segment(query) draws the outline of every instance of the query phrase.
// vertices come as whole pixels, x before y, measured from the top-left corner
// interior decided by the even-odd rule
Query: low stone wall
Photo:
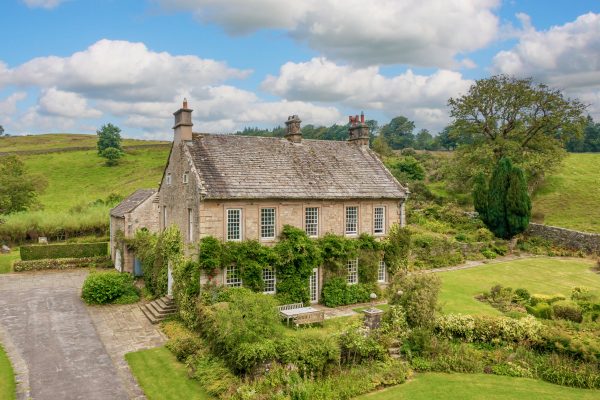
[[[583,232],[557,227],[534,223],[531,222],[526,232],[527,235],[539,237],[550,241],[558,246],[578,250],[582,250],[589,253],[596,253],[600,254],[600,234],[596,234]]]

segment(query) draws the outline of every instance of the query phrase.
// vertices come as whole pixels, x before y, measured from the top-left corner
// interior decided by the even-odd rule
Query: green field
[[[558,171],[547,178],[543,186],[534,197],[534,212],[543,214],[545,224],[592,232],[600,233],[600,154],[582,153],[584,154],[569,154]]]
[[[483,265],[475,268],[437,273],[443,281],[439,301],[444,313],[483,314],[499,315],[500,312],[489,305],[476,300],[474,296],[490,289],[494,285],[499,284],[507,287],[528,289],[532,294],[544,294],[549,295],[560,294],[568,298],[573,287],[585,287],[600,295],[600,275],[595,273],[589,268],[593,266],[593,261],[586,259],[570,259],[548,258],[531,258]]]
[[[7,400],[11,400],[15,399],[15,383],[13,370],[9,360],[2,346],[0,344],[0,399]]]
[[[426,373],[418,376],[404,384],[385,390],[358,397],[364,400],[399,400],[403,399],[420,400],[440,399],[449,400],[512,400],[516,399],[529,400],[554,400],[558,399],[565,400],[573,399],[582,400],[600,399],[600,391],[565,387],[537,380],[522,378],[514,378],[503,376],[479,374],[458,374]]]
[[[181,399],[192,400],[205,400],[210,398],[202,388],[200,382],[188,378],[186,367],[184,364],[178,362],[172,353],[164,347],[161,347],[153,349],[140,351],[126,354],[125,357],[137,381],[142,388],[148,400],[177,400]]]
[[[64,134],[49,134],[22,136],[13,136],[0,139],[0,152],[27,151],[66,149],[76,147],[96,147],[97,135],[81,134]],[[164,144],[168,146],[169,142],[161,141],[150,141],[134,139],[123,139],[122,146],[131,146],[153,144]]]
[[[12,263],[20,258],[20,254],[19,249],[14,249],[8,254],[0,254],[0,274],[5,273],[11,272],[12,270]]]

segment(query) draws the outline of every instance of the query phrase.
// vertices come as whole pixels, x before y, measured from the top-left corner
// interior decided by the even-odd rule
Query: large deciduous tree
[[[524,231],[529,223],[531,212],[531,202],[528,193],[526,180],[522,169],[513,165],[509,158],[503,157],[496,165],[491,177],[487,184],[483,173],[478,174],[474,180],[473,197],[473,202],[476,210],[487,227],[498,237],[508,239]]]
[[[403,116],[399,116],[394,118],[380,129],[379,134],[383,136],[392,149],[400,149],[414,146],[414,136],[413,132],[415,128],[414,122],[409,120]]]
[[[577,100],[565,98],[562,93],[543,84],[534,83],[531,78],[521,79],[504,75],[498,75],[476,81],[464,96],[449,99],[450,114],[453,119],[453,130],[459,132],[461,136],[469,138],[468,142],[460,147],[455,155],[454,182],[460,184],[472,184],[474,176],[481,172],[489,175],[493,165],[503,157],[510,157],[514,163],[523,169],[530,183],[535,186],[542,181],[544,174],[558,165],[565,154],[564,147],[567,140],[581,135],[586,120],[583,114],[586,106]]]
[[[98,154],[101,155],[104,150],[108,148],[114,148],[122,152],[121,143],[121,129],[118,127],[110,123],[107,124],[103,125],[100,129],[96,131],[98,138],[97,144]]]
[[[23,163],[17,156],[12,155],[10,156],[4,156],[0,157],[0,214],[9,214],[14,212],[25,211],[37,203],[37,198],[38,192],[42,191],[46,185],[46,181],[41,177],[28,174]]]

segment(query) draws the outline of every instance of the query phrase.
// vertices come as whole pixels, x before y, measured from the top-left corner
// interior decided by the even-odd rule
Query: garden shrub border
[[[47,259],[78,258],[83,258],[105,256],[108,254],[108,242],[97,242],[95,243],[72,243],[58,244],[36,245],[25,245],[20,247],[20,254],[21,260],[25,261]]]
[[[98,257],[72,258],[46,259],[21,261],[15,261],[13,264],[13,270],[16,272],[20,272],[42,270],[59,270],[79,268],[110,268],[114,266],[109,256],[100,256]]]

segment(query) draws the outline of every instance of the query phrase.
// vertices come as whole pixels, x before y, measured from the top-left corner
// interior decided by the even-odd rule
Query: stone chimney
[[[174,144],[178,144],[183,141],[188,141],[192,140],[192,127],[193,125],[191,115],[193,110],[189,109],[188,106],[187,99],[184,98],[182,108],[172,114],[175,116],[175,125],[173,126],[174,132]]]
[[[302,137],[300,125],[302,121],[299,119],[298,115],[293,115],[288,117],[287,121],[285,121],[286,127],[286,133],[285,135],[286,139],[293,143],[301,143]]]
[[[354,116],[349,116],[349,137],[348,141],[352,144],[369,147],[370,132],[368,127],[365,122],[364,113],[361,112],[360,119],[358,115]]]

